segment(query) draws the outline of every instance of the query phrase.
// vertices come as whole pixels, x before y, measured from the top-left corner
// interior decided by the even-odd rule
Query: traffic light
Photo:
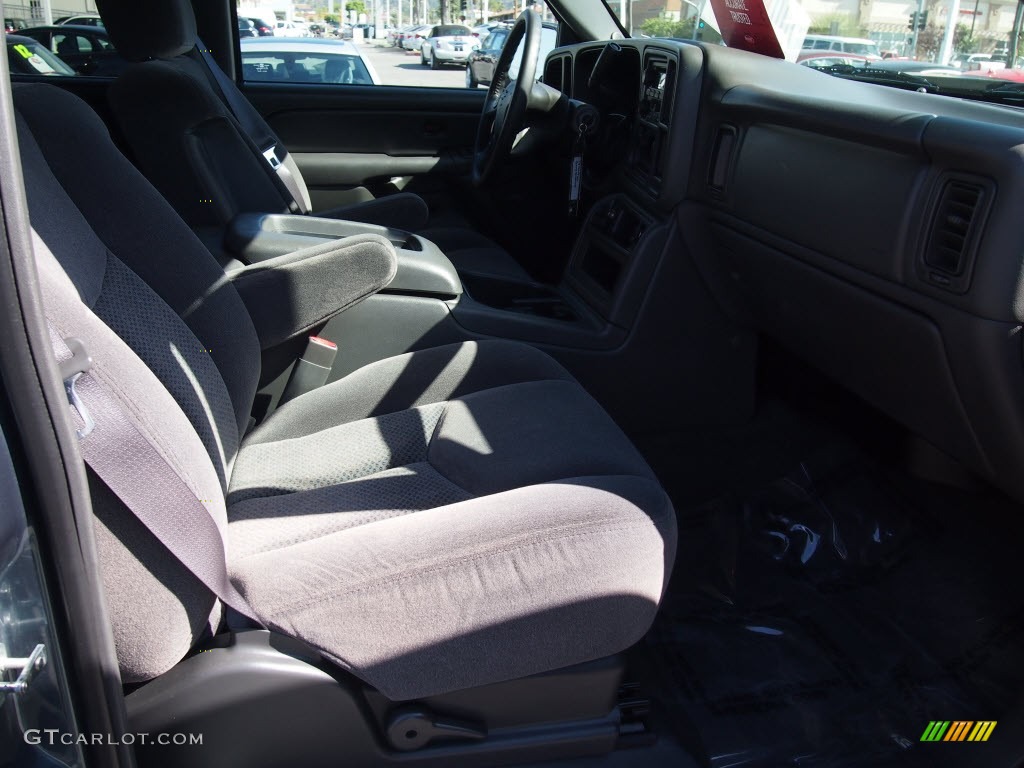
[[[917,20],[917,30],[925,30],[927,23],[928,12],[927,10],[919,12]]]
[[[912,30],[918,29],[918,12],[915,11],[910,14],[908,28]]]

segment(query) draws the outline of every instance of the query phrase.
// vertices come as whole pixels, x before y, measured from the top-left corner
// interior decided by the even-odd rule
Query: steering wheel
[[[518,18],[508,37],[495,68],[486,96],[475,142],[472,173],[473,183],[478,186],[484,183],[498,165],[508,157],[515,137],[523,126],[530,94],[534,83],[539,53],[542,23],[539,14],[528,8]],[[512,79],[509,74],[512,61],[521,44],[524,48],[517,79]]]

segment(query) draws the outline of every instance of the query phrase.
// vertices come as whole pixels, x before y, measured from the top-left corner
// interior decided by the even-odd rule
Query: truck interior
[[[541,16],[527,9],[514,24],[486,89],[244,80],[234,2],[97,0],[110,40],[131,64],[117,77],[2,73],[0,157],[3,429],[16,495],[19,485],[49,609],[17,599],[25,570],[0,570],[0,646],[21,659],[48,637],[35,685],[0,695],[0,766],[698,766],[710,768],[1024,766],[1024,601],[1019,574],[1024,522],[1024,271],[1024,117],[1016,88],[807,67],[716,42],[631,36],[603,1],[551,0],[559,44],[540,57]],[[65,718],[83,735],[202,733],[202,745],[110,738],[41,745],[23,737],[26,722]],[[927,739],[937,722],[953,723],[961,738]]]

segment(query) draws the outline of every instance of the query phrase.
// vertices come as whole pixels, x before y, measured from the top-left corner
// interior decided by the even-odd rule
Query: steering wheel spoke
[[[520,15],[511,31],[495,68],[482,111],[474,148],[472,178],[474,184],[479,186],[488,179],[496,167],[506,160],[511,150],[514,139],[524,126],[526,113],[531,97],[539,57],[541,22],[539,14],[529,8]],[[518,78],[512,79],[509,75],[511,64],[520,46],[523,50]]]

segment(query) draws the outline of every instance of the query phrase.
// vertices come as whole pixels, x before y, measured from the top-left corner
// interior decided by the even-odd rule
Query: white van
[[[826,35],[809,35],[803,40],[803,50],[819,50],[840,51],[844,53],[864,56],[870,59],[880,59],[881,55],[877,42],[869,39]]]

